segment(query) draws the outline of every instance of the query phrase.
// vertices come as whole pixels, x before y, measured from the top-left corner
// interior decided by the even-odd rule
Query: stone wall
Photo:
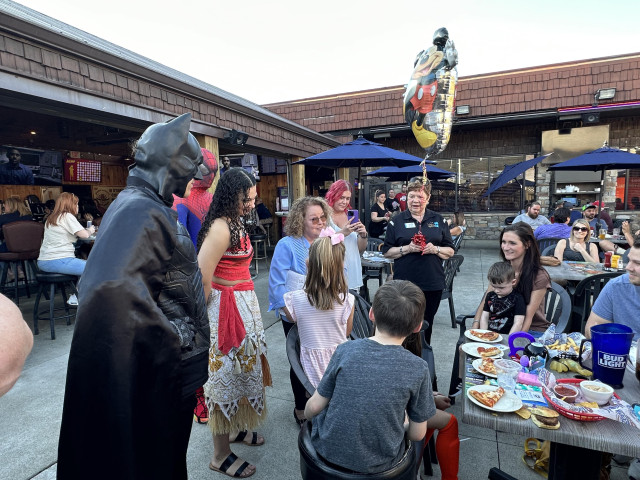
[[[508,217],[513,217],[514,213],[467,213],[465,217],[467,228],[465,232],[465,239],[488,240],[498,240],[502,228],[505,224],[505,219]]]

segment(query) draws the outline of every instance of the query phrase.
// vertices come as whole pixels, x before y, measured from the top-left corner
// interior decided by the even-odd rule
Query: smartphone
[[[353,223],[357,223],[359,220],[359,214],[358,210],[348,210],[347,213],[347,218],[349,222]]]

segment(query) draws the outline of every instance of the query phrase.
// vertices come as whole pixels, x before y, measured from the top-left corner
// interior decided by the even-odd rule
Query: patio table
[[[513,413],[495,413],[476,405],[467,398],[465,385],[462,422],[491,429],[496,431],[521,435],[551,441],[549,480],[598,479],[601,463],[601,452],[626,455],[635,458],[640,456],[640,429],[608,419],[592,422],[576,421],[560,415],[560,428],[556,430],[540,429],[530,419],[526,420]],[[638,401],[640,397],[640,385],[633,373],[626,369],[624,381],[625,387],[615,391],[621,398],[631,404]]]
[[[564,281],[572,281],[579,282],[593,275],[617,271],[615,270],[605,270],[603,264],[599,263],[564,261],[558,266],[544,266],[545,270],[549,273],[551,280],[555,282]]]

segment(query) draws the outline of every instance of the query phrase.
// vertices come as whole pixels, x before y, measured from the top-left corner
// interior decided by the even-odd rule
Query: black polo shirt
[[[411,281],[424,291],[434,291],[444,289],[445,283],[444,271],[441,258],[434,254],[422,254],[417,252],[407,254],[394,260],[394,279]],[[390,248],[408,245],[419,230],[418,222],[412,216],[408,209],[390,219],[386,232],[384,245],[381,252],[386,253]],[[441,215],[433,211],[426,209],[420,228],[427,244],[431,243],[441,247],[453,247],[453,243],[448,226]]]

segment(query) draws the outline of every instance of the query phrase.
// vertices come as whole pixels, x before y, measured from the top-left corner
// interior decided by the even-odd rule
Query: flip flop
[[[230,440],[230,443],[236,443],[241,442],[249,446],[262,446],[265,442],[264,437],[260,443],[258,440],[258,433],[254,431],[251,437],[247,442],[245,439],[247,437],[248,431],[247,430],[243,431],[240,431],[234,440]]]
[[[228,473],[229,468],[238,460],[238,457],[232,452],[218,468],[209,463],[209,468],[214,471],[224,474],[231,477],[238,478],[247,478],[253,475],[256,471],[244,477],[241,476],[250,464],[247,462],[245,460],[233,474]]]

